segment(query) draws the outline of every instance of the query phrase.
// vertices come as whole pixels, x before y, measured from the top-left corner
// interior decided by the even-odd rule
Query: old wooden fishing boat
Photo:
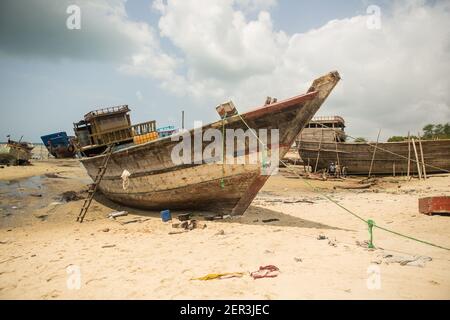
[[[10,165],[23,165],[28,164],[32,156],[32,149],[35,147],[30,143],[26,142],[16,141],[8,139],[8,142],[0,147],[0,163]]]
[[[310,121],[340,79],[338,72],[332,72],[315,80],[306,94],[270,104],[242,114],[235,114],[200,128],[202,133],[211,128],[215,128],[229,135],[227,129],[273,129],[279,129],[279,145],[266,144],[268,150],[258,151],[258,163],[233,164],[209,163],[208,159],[203,159],[199,162],[178,164],[174,163],[171,156],[173,150],[179,142],[169,136],[113,151],[104,176],[98,187],[105,196],[114,201],[125,205],[156,210],[169,209],[194,209],[234,215],[243,214],[269,176],[263,175],[264,165],[264,153],[279,152],[280,159],[286,153],[303,127]],[[107,154],[103,154],[95,157],[80,159],[91,178],[95,178]],[[249,144],[245,143],[244,150],[233,151],[233,155],[237,158],[243,155],[249,157]],[[200,129],[194,129],[187,132],[194,142],[194,131]],[[208,146],[208,142],[202,141],[202,152]],[[223,153],[227,153],[228,146],[224,147]],[[191,153],[195,152],[193,143]]]
[[[410,174],[418,174],[416,158],[412,141],[408,145],[408,141],[378,143],[374,156],[375,143],[322,142],[312,141],[301,141],[299,151],[301,157],[305,163],[309,163],[314,168],[317,160],[317,170],[326,169],[331,163],[338,164],[345,166],[349,174],[368,174],[372,165],[371,174],[398,175],[403,175],[407,174],[409,157]],[[423,163],[427,173],[441,173],[450,172],[450,139],[444,140],[422,140],[421,143],[415,141],[416,152],[420,170],[423,171]],[[422,145],[423,161],[421,160],[420,144]]]

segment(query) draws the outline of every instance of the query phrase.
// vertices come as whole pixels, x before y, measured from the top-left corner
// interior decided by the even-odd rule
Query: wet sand
[[[368,239],[367,225],[311,190],[302,179],[291,179],[285,169],[280,175],[272,176],[242,217],[211,221],[200,221],[208,227],[179,234],[168,235],[175,230],[170,223],[163,223],[158,212],[150,212],[119,206],[98,195],[92,205],[83,224],[74,222],[84,200],[64,201],[62,193],[69,191],[82,198],[90,179],[76,160],[35,161],[30,167],[6,167],[0,170],[0,299],[291,299],[450,299],[450,252],[374,229],[375,251],[357,244]],[[355,178],[344,181],[307,181],[364,218],[372,218],[378,225],[450,248],[450,216],[426,216],[418,212],[418,198],[433,195],[449,195],[450,175],[439,175],[424,181],[407,181],[402,177],[384,178],[371,188],[360,190],[332,189],[337,185],[356,183]],[[254,280],[248,275],[238,278],[206,281],[190,280],[211,273],[234,272],[252,272],[265,265],[276,265],[280,270],[278,277]],[[421,267],[390,262],[388,255],[403,259],[413,256],[423,256],[433,258]],[[127,210],[129,215],[112,220],[105,217],[116,210]],[[174,220],[179,212],[173,212]]]

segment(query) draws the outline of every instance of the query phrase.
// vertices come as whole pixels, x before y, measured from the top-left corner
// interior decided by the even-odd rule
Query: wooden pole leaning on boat
[[[381,129],[379,129],[379,130],[376,143],[372,156],[371,162],[368,175],[368,178],[370,178],[373,166],[374,158],[375,160],[375,155],[377,148],[379,140],[380,132],[381,134]]]
[[[419,180],[422,180],[422,176],[421,171],[420,164],[417,151],[414,138],[412,138],[412,143],[415,155],[415,156],[417,167],[418,172]]]
[[[338,148],[337,140],[338,138],[336,132],[337,131],[333,131],[334,133],[335,147],[337,160],[337,164],[340,168],[340,162]]]
[[[408,154],[407,171],[407,179],[410,180],[410,165],[411,149],[411,143],[410,132],[408,132]]]
[[[420,136],[420,133],[418,133],[419,146],[421,157],[422,166],[422,170],[423,176],[425,180],[427,179],[426,168],[424,160],[424,156],[423,151],[422,144]]]
[[[321,138],[319,142],[319,146],[317,156],[315,165],[314,172],[317,172],[317,168],[320,154],[321,147],[323,136],[323,127],[321,127]]]

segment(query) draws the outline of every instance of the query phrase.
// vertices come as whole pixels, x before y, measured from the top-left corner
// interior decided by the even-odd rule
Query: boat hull
[[[21,165],[29,163],[32,156],[31,148],[24,148],[19,146],[7,144],[0,147],[0,163],[10,165]]]
[[[269,144],[267,154],[263,155],[259,149],[257,153],[258,163],[251,163],[247,161],[251,155],[248,140],[243,149],[234,151],[235,164],[208,163],[207,159],[196,163],[174,164],[171,157],[173,149],[179,142],[168,137],[116,151],[112,154],[104,177],[99,185],[100,190],[111,200],[129,206],[155,210],[170,209],[188,209],[214,211],[215,213],[236,215],[243,214],[270,175],[263,175],[262,163],[265,157],[270,157],[272,152],[278,152],[280,159],[287,152],[300,131],[311,119],[340,79],[336,71],[314,81],[307,94],[299,96],[266,106],[207,125],[199,129],[203,133],[209,129],[225,130],[230,129],[267,129],[269,142],[271,129],[279,129],[279,143],[276,147]],[[93,180],[105,156],[105,155],[80,160]],[[125,169],[131,174],[127,179],[128,186],[124,187],[124,182],[121,176]],[[210,143],[203,141],[201,149],[203,153]],[[191,130],[188,134],[193,142],[195,130]],[[194,143],[191,150],[191,158],[195,158]],[[223,151],[226,155],[228,151],[226,146]],[[241,164],[240,160],[246,160]]]
[[[374,143],[370,145],[366,143],[342,143],[310,141],[300,141],[299,154],[305,164],[308,163],[314,169],[317,160],[317,170],[326,169],[332,161],[346,167],[349,174],[368,174],[374,152]],[[407,173],[408,161],[408,141],[394,142],[379,143],[374,157],[371,173],[383,175],[404,175]],[[426,140],[421,141],[425,164],[427,173],[444,173],[450,171],[450,140]],[[410,173],[414,175],[418,173],[414,150],[411,142],[410,149]],[[416,148],[419,160],[421,163],[420,147],[418,141],[416,141]]]

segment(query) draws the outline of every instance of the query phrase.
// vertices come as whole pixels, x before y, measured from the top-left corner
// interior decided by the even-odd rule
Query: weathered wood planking
[[[397,175],[406,175],[408,168],[408,141],[402,142],[394,142],[378,143],[372,171],[373,174],[393,174],[394,167]],[[337,143],[337,150],[341,165],[347,166],[347,172],[351,174],[368,174],[374,147],[366,143]],[[422,144],[424,160],[427,173],[443,173],[450,170],[450,138],[443,140],[423,140]],[[328,167],[331,162],[337,162],[336,147],[336,143],[323,143],[322,141],[318,169],[323,169]],[[319,142],[315,141],[301,141],[299,148],[299,153],[304,162],[316,160],[319,147]],[[415,158],[411,157],[410,172],[418,174],[417,170],[418,166],[413,162]],[[387,150],[396,154],[400,154],[402,157],[390,153],[383,150]]]
[[[178,142],[166,137],[144,144],[133,146],[113,153],[105,175],[99,186],[100,190],[111,200],[130,206],[153,209],[198,209],[236,215],[243,214],[266,181],[269,177],[261,174],[261,162],[254,164],[208,164],[204,162],[177,165],[172,162],[171,151]],[[201,128],[202,132],[210,128],[221,129],[224,124],[226,129],[248,129],[240,117],[254,130],[268,129],[268,142],[270,142],[270,129],[279,129],[279,150],[279,157],[282,158],[288,150],[301,130],[312,118],[341,78],[337,72],[332,72],[315,80],[306,94],[298,96],[228,118],[225,122],[221,120]],[[91,177],[95,176],[104,155],[80,160]],[[124,170],[131,172],[128,189],[123,190],[121,175]],[[249,154],[249,144],[247,140],[244,150],[239,150],[234,155],[235,159]],[[194,129],[188,132],[194,142]],[[203,151],[210,142],[202,142]],[[273,147],[268,143],[269,155]],[[192,144],[191,154],[194,159],[194,149]],[[219,182],[224,179],[223,189]]]

